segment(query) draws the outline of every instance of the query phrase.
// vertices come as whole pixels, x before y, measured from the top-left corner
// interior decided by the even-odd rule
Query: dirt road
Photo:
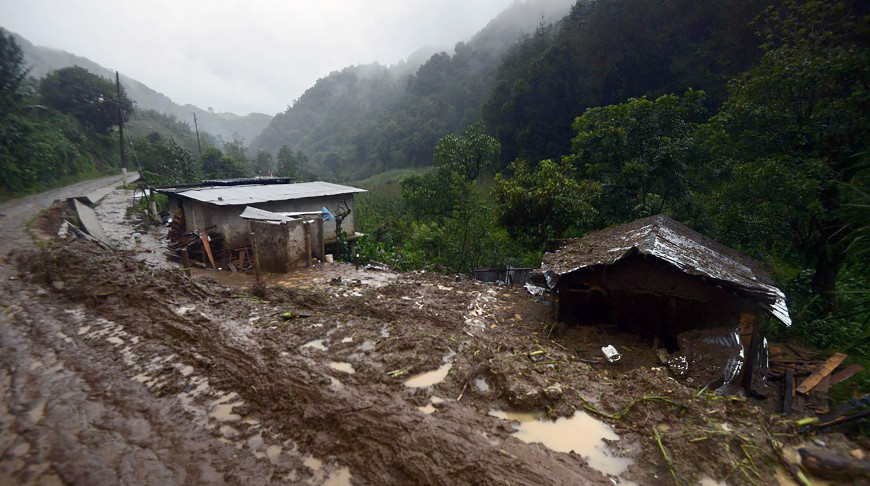
[[[623,484],[770,483],[776,480],[777,443],[799,441],[792,424],[741,399],[717,396],[682,385],[642,356],[649,343],[619,341],[621,351],[636,356],[629,364],[587,364],[578,358],[616,336],[572,330],[555,339],[541,332],[548,306],[524,291],[425,273],[402,274],[383,270],[358,270],[347,264],[325,265],[269,278],[267,300],[250,295],[251,276],[205,271],[188,278],[176,268],[152,265],[153,252],[132,245],[114,253],[80,241],[65,241],[37,250],[16,251],[0,267],[0,484],[63,484]],[[96,213],[118,225],[125,194],[116,194]],[[119,242],[130,241],[119,228],[108,231]]]
[[[29,247],[31,243],[31,238],[25,230],[27,222],[41,211],[47,209],[54,201],[65,199],[69,197],[84,196],[93,191],[107,187],[114,187],[122,184],[122,176],[119,174],[80,182],[59,188],[7,201],[0,204],[0,254],[4,254],[15,248]],[[138,178],[138,173],[132,172],[127,175],[128,183],[134,181]]]

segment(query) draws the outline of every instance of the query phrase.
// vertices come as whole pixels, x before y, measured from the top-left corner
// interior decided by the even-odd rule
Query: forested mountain
[[[273,117],[255,112],[244,116],[228,113],[215,113],[189,104],[179,105],[163,94],[156,91],[143,84],[120,73],[120,80],[130,98],[135,101],[138,108],[145,110],[152,110],[176,117],[193,125],[193,113],[196,113],[197,121],[200,129],[221,138],[225,141],[244,140],[247,144],[256,137],[268,124]],[[21,48],[25,64],[30,70],[29,75],[38,79],[55,70],[66,67],[79,66],[107,79],[114,80],[114,72],[86,58],[72,54],[62,50],[36,46],[19,35],[12,33],[13,37]]]
[[[556,24],[542,27],[513,47],[498,70],[496,84],[483,110],[484,120],[502,144],[502,160],[504,165],[518,156],[532,160],[555,157],[570,151],[571,122],[587,108],[612,104],[645,95],[651,97],[692,88],[706,91],[708,108],[713,108],[725,98],[727,80],[752,66],[760,58],[759,41],[752,22],[772,0],[726,0],[715,2],[698,2],[694,0],[670,0],[658,2],[598,0],[577,2],[566,17]]]
[[[556,21],[569,11],[571,0],[531,0],[516,3],[499,15],[469,41],[456,43],[453,55],[440,51],[421,65],[411,62],[389,67],[376,64],[350,67],[321,79],[284,113],[279,114],[253,143],[251,148],[274,153],[285,144],[308,155],[312,165],[310,169],[323,175],[343,179],[360,178],[394,168],[428,165],[432,163],[432,150],[439,138],[449,133],[457,133],[480,118],[480,109],[493,85],[495,71],[504,54],[522,34],[531,32],[543,23]]]

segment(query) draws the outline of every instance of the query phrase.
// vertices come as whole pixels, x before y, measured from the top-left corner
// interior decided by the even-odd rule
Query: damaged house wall
[[[238,248],[250,245],[248,236],[249,228],[247,222],[238,217],[247,206],[276,213],[319,213],[324,206],[334,213],[347,209],[351,211],[343,219],[342,228],[351,240],[355,238],[354,211],[354,194],[365,190],[324,182],[310,182],[312,183],[249,185],[224,187],[172,188],[163,188],[158,191],[168,196],[171,213],[180,207],[184,217],[183,232],[188,233],[192,232],[201,233],[214,226],[214,231],[223,235],[226,248]],[[323,221],[323,240],[327,245],[336,242],[336,221]]]
[[[215,231],[224,235],[227,249],[249,246],[247,222],[238,217],[247,205],[218,206],[186,198],[170,197],[170,212],[173,212],[181,200],[184,216],[184,231],[200,233],[215,225]],[[319,212],[324,206],[331,210],[345,204],[351,211],[342,224],[342,229],[350,236],[355,235],[353,194],[347,195],[252,204],[250,206],[276,213],[287,212]],[[335,221],[323,221],[324,243],[329,244],[336,242]]]
[[[691,329],[719,327],[736,327],[742,313],[760,314],[761,310],[757,302],[727,290],[723,287],[686,274],[653,257],[637,254],[607,266],[597,266],[573,272],[562,277],[556,289],[559,301],[558,319],[568,324],[584,324],[609,323],[618,325],[620,330],[658,337],[671,351],[677,348],[677,335]]]
[[[283,273],[293,269],[305,267],[313,255],[322,258],[322,246],[319,242],[317,227],[323,222],[319,218],[311,221],[305,221],[301,219],[294,219],[284,222],[262,221],[249,221],[250,231],[256,235],[259,251],[260,266],[263,271],[277,273]]]

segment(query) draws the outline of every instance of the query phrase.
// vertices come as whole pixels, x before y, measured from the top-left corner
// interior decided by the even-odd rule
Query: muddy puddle
[[[323,339],[319,339],[317,340],[313,340],[304,344],[299,348],[312,348],[323,351],[326,351],[327,349]]]
[[[444,399],[436,396],[432,396],[429,401],[426,405],[421,407],[417,407],[418,410],[426,414],[430,415],[436,412],[436,408],[435,405],[439,404],[444,402]]]
[[[351,363],[343,362],[330,362],[329,367],[334,370],[349,374],[354,374],[355,371]]]
[[[560,418],[555,421],[548,420],[541,414],[516,413],[495,410],[490,412],[490,415],[517,423],[513,436],[527,443],[542,443],[551,450],[568,453],[572,451],[584,457],[592,468],[610,476],[620,476],[634,461],[629,458],[613,457],[604,440],[618,441],[619,436],[606,424],[595,419],[583,412],[576,412],[573,416]]]
[[[443,381],[447,376],[453,365],[448,362],[437,369],[432,371],[418,374],[413,376],[404,383],[406,387],[417,388],[433,386]]]

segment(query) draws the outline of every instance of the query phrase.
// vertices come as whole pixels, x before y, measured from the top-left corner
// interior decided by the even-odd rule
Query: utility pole
[[[201,159],[201,146],[196,116],[195,111],[193,114],[194,119],[195,129],[197,140],[199,156]]]
[[[126,188],[127,182],[127,164],[125,152],[123,126],[124,122],[123,117],[123,111],[121,105],[121,91],[118,71],[116,71],[116,104],[118,112],[119,138],[119,142],[122,170],[122,176],[123,184]]]

